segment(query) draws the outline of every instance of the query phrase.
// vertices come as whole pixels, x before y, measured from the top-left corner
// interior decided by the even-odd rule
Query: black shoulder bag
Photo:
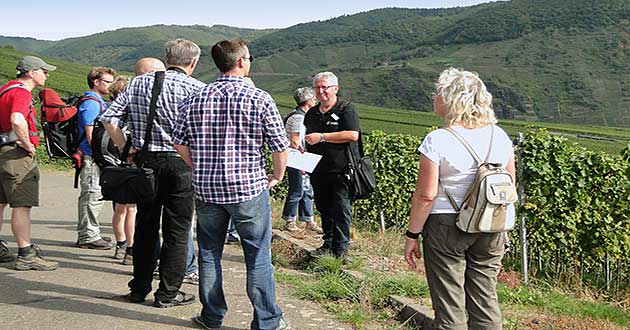
[[[347,143],[346,146],[345,151],[348,162],[345,175],[348,181],[353,201],[354,200],[363,199],[367,199],[373,191],[375,191],[377,184],[371,158],[364,155],[361,130],[359,132],[359,138],[357,142],[359,155],[359,159],[356,159],[351,149],[352,142]],[[341,106],[341,112],[345,111],[346,103]]]
[[[137,166],[126,166],[122,167],[114,166],[103,167],[100,178],[101,191],[103,196],[102,200],[110,200],[117,203],[128,204],[134,204],[140,201],[146,201],[154,199],[156,194],[154,173],[152,169],[143,167],[144,154],[147,153],[151,138],[151,131],[153,127],[156,111],[158,97],[161,92],[164,79],[164,71],[156,71],[155,78],[153,86],[147,122],[147,128],[143,146],[136,156]]]

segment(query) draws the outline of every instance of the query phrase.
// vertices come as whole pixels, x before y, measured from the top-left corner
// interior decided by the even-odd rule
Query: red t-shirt
[[[31,92],[23,88],[15,88],[0,96],[0,132],[4,133],[9,132],[12,128],[10,117],[12,113],[17,112],[21,113],[27,121],[29,133],[37,133],[36,125],[34,121],[35,109],[31,109],[32,96]],[[38,146],[39,138],[36,134],[29,134],[30,142],[36,147]],[[0,92],[12,85],[21,84],[18,80],[12,80],[0,88]],[[32,110],[33,117],[31,114]]]

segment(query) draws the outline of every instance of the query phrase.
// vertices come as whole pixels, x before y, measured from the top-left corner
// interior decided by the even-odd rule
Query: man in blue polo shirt
[[[93,160],[90,145],[94,121],[106,107],[103,97],[109,94],[109,86],[114,80],[115,70],[110,68],[96,67],[88,72],[87,80],[90,90],[85,93],[78,106],[78,136],[80,140],[79,151],[83,156],[83,165],[80,170],[80,194],[78,200],[78,222],[77,229],[78,237],[77,246],[81,248],[107,250],[112,248],[113,244],[101,237],[100,227],[98,217],[103,204],[99,181],[100,173],[98,166]]]

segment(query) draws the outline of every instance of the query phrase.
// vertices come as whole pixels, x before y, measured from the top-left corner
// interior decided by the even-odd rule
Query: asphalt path
[[[58,270],[46,272],[13,270],[13,263],[0,263],[0,328],[9,330],[58,329],[191,329],[199,328],[190,320],[202,309],[199,301],[191,305],[164,309],[152,307],[153,297],[151,293],[144,304],[131,304],[119,298],[127,292],[127,284],[132,274],[132,267],[123,265],[112,257],[114,251],[102,251],[75,248],[78,191],[72,188],[72,176],[61,173],[42,173],[40,184],[40,206],[32,210],[32,241],[40,246],[47,257],[61,264]],[[245,267],[240,246],[230,245],[225,248],[223,260],[224,286],[229,308],[223,326],[224,330],[248,330],[252,315],[252,308],[245,291]],[[309,329],[352,329],[349,325],[341,323],[317,304],[297,299],[288,285],[276,284],[278,302],[294,330]],[[99,218],[103,234],[113,238],[111,226],[112,206],[108,201],[104,206]],[[4,216],[5,222],[0,233],[1,237],[9,242],[9,246],[13,252],[17,250],[8,219],[10,210],[6,208]],[[198,287],[185,283],[181,290],[198,295]],[[156,279],[152,286],[157,287]]]

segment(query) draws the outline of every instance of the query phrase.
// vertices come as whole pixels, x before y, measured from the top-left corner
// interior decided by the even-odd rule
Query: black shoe
[[[129,265],[133,266],[133,248],[131,247],[127,247],[123,258],[122,264],[125,265]]]
[[[332,250],[329,248],[322,246],[313,251],[311,254],[312,257],[321,257],[325,255],[332,255]]]
[[[196,300],[195,296],[191,294],[187,294],[181,291],[179,291],[176,296],[172,299],[167,301],[161,301],[156,298],[153,305],[154,307],[165,308],[188,305],[191,304]]]
[[[107,242],[103,239],[102,238],[88,243],[82,243],[77,245],[77,247],[84,249],[85,249],[108,250],[113,248],[114,244]]]
[[[127,294],[122,296],[123,299],[129,302],[134,303],[143,303],[146,299],[146,295],[134,292],[131,292]]]

